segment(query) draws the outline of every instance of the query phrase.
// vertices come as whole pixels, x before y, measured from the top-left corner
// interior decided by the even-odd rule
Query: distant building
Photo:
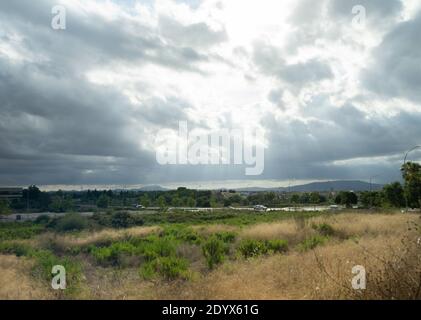
[[[7,199],[22,198],[23,189],[21,188],[14,188],[0,187],[0,199],[4,199],[5,198]]]

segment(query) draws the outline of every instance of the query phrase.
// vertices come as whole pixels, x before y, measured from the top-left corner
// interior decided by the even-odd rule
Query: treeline
[[[146,207],[157,207],[161,208],[174,207],[219,207],[261,205],[272,207],[280,206],[301,205],[336,204],[350,207],[358,204],[366,208],[375,207],[398,208],[406,206],[413,208],[421,208],[421,166],[416,163],[408,162],[401,168],[404,184],[397,182],[386,185],[379,191],[370,191],[355,193],[350,191],[318,193],[319,192],[290,194],[284,193],[267,192],[247,193],[238,193],[232,190],[226,192],[218,191],[194,190],[181,187],[176,190],[166,191],[102,191],[94,190],[66,192],[62,191],[52,192],[44,192],[34,185],[24,189],[22,198],[10,200],[0,200],[0,214],[29,211],[40,212],[48,211],[55,212],[86,211],[95,211],[96,209],[119,208],[125,209],[139,205]]]

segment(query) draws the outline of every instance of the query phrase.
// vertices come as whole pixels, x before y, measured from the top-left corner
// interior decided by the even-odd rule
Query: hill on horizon
[[[339,191],[356,191],[356,192],[373,190],[373,191],[382,189],[383,185],[379,184],[372,183],[370,188],[370,183],[358,180],[335,180],[337,181],[314,182],[306,184],[301,185],[297,185],[289,187],[269,188],[254,187],[242,188],[237,188],[234,190],[241,191],[264,191],[305,192],[316,192]]]

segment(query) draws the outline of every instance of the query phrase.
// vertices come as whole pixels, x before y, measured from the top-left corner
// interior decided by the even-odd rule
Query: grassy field
[[[41,220],[34,223],[0,224],[0,299],[408,299],[421,298],[421,249],[419,223],[420,215],[394,212],[380,212],[352,211],[335,214],[323,213],[279,213],[225,212],[213,213],[165,213],[132,217],[111,213],[86,219],[71,215],[58,221]],[[51,290],[51,269],[53,265],[64,265],[67,273],[67,289],[63,291]],[[351,288],[352,268],[355,264],[364,266],[367,273],[367,290],[355,290]]]

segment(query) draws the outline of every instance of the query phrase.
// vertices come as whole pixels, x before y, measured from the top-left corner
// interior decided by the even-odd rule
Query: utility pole
[[[26,193],[27,199],[27,213],[29,213],[29,186]]]
[[[415,146],[406,152],[404,159],[403,165],[404,171],[406,168],[406,161],[408,154],[416,149],[421,148],[421,145],[416,145],[418,146]],[[404,192],[405,200],[406,212],[408,212],[408,197],[406,192]],[[405,184],[405,181],[404,182]]]
[[[370,183],[369,181],[370,200],[370,210],[373,206],[373,202],[372,187],[372,180],[377,177],[379,176],[377,175],[373,176],[372,175],[369,179]]]

